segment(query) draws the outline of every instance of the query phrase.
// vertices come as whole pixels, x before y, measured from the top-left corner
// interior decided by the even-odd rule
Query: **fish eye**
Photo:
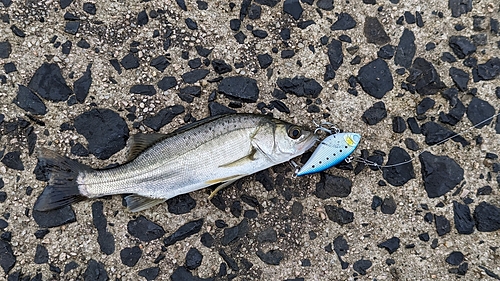
[[[300,128],[296,126],[293,126],[288,129],[288,136],[293,139],[295,139],[299,138],[302,134],[301,130]]]

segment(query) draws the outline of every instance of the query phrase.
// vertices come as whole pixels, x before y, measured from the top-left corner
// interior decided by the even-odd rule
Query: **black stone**
[[[143,95],[152,96],[156,94],[156,90],[153,85],[145,85],[141,84],[139,85],[135,85],[130,88],[130,93],[135,94],[139,94]]]
[[[0,240],[0,265],[4,271],[5,274],[8,274],[9,272],[14,266],[16,262],[16,257],[13,252],[11,245],[7,242],[2,240]]]
[[[390,70],[387,64],[383,59],[378,58],[360,68],[357,78],[364,91],[368,94],[378,99],[380,99],[388,92],[393,89],[393,85],[394,81]]]
[[[8,63],[4,64],[4,70],[6,74],[7,74],[17,71],[17,69],[14,63],[10,62],[12,63]]]
[[[340,41],[333,39],[332,40],[329,45],[328,43],[327,49],[328,48],[327,54],[329,59],[330,64],[335,71],[339,69],[343,62],[343,58],[342,45],[341,41]]]
[[[375,197],[374,195],[372,199],[371,208],[372,210],[376,210],[377,208],[378,207],[382,205],[383,201],[381,197],[375,195]]]
[[[396,50],[396,53],[394,57],[394,61],[396,65],[400,65],[408,69],[412,64],[413,58],[415,54],[416,50],[415,39],[414,33],[409,29],[405,29],[403,32]]]
[[[443,52],[442,57],[441,55],[441,60],[445,62],[452,63],[457,61],[457,60],[451,53],[447,52]]]
[[[92,209],[93,223],[96,228],[98,232],[98,237],[97,241],[98,241],[101,251],[107,255],[111,255],[115,250],[115,245],[114,238],[113,234],[106,230],[107,224],[107,220],[103,212],[103,205],[102,201],[97,201],[92,204]]]
[[[160,110],[156,115],[147,118],[143,121],[144,125],[145,125],[150,128],[157,132],[158,131],[165,125],[169,123],[178,115],[184,113],[185,109],[184,106],[180,105],[173,105],[175,106],[170,106]]]
[[[382,205],[381,206],[381,212],[384,214],[394,214],[396,210],[397,206],[397,205],[393,197],[391,195],[390,197],[386,197],[383,201]]]
[[[416,58],[410,70],[410,76],[405,80],[411,84],[415,84],[415,88],[418,93],[422,95],[431,95],[435,94],[445,88],[446,86],[441,80],[436,70],[433,65],[429,62],[422,58]]]
[[[410,129],[413,134],[420,134],[421,132],[421,130],[415,118],[413,117],[411,117],[407,119],[407,122]]]
[[[486,120],[495,114],[495,108],[488,103],[488,102],[475,97],[473,97],[467,108],[467,116],[471,123],[479,129],[491,123],[492,119]]]
[[[76,99],[79,103],[83,103],[87,96],[92,82],[91,70],[92,64],[89,64],[87,67],[86,72],[77,80],[73,83],[73,87]]]
[[[478,64],[477,69],[477,74],[478,78],[474,77],[475,82],[483,80],[485,81],[495,79],[499,74],[500,76],[500,58],[495,57],[490,59],[485,63],[483,64]]]
[[[71,223],[76,221],[76,217],[74,211],[69,205],[62,208],[45,212],[40,212],[33,209],[32,215],[35,221],[39,227],[44,228],[49,228],[56,227]]]
[[[450,47],[458,58],[463,59],[476,51],[476,47],[467,37],[461,36],[451,36],[449,40],[449,45]]]
[[[458,233],[463,234],[469,234],[473,233],[475,224],[472,218],[470,210],[468,206],[466,205],[461,204],[456,201],[453,201],[454,219],[455,228],[457,229]]]
[[[188,64],[191,69],[195,69],[200,67],[202,64],[201,58],[196,58],[191,60],[190,61],[189,59]]]
[[[290,109],[282,102],[278,100],[274,100],[270,102],[270,105],[277,109],[278,111],[289,114],[290,113]]]
[[[390,152],[386,165],[390,166],[395,164],[404,163],[404,164],[386,168],[382,169],[384,173],[383,175],[385,180],[391,184],[395,186],[402,186],[410,180],[415,178],[415,173],[413,169],[413,164],[412,164],[410,155],[403,149],[399,147],[393,147]]]
[[[473,42],[476,46],[483,46],[487,45],[488,40],[487,39],[487,35],[484,33],[480,33],[482,34],[475,34],[471,36],[471,38]]]
[[[207,233],[202,234],[201,237],[200,242],[205,246],[209,248],[213,246],[215,240],[214,239],[211,234],[207,232]]]
[[[422,175],[426,192],[430,198],[435,198],[443,195],[450,191],[463,180],[464,170],[452,159],[447,156],[435,156],[428,152],[424,152],[418,156],[422,166]]]
[[[148,242],[162,237],[165,233],[164,229],[159,225],[149,220],[141,215],[137,219],[129,221],[127,225],[127,230],[129,234],[135,237],[144,242]]]
[[[159,274],[160,270],[159,267],[151,267],[149,268],[143,269],[138,272],[138,275],[142,277],[146,278],[147,281],[155,280]]]
[[[463,14],[465,14],[471,11],[472,9],[472,0],[449,0],[448,5],[448,6],[451,11],[453,17],[459,17]]]
[[[337,223],[342,226],[343,225],[353,222],[354,218],[354,213],[346,210],[342,208],[340,208],[330,205],[325,205],[325,210],[329,219]]]
[[[277,5],[280,1],[281,0],[255,0],[256,4],[257,3],[271,7],[273,7]]]
[[[255,29],[253,30],[252,31],[253,36],[254,36],[261,39],[265,38],[269,35],[268,34],[265,30]]]
[[[15,35],[19,37],[24,38],[26,35],[23,30],[22,30],[15,25],[13,25],[12,24],[11,29],[14,34]]]
[[[21,152],[19,151],[14,151],[6,153],[1,161],[5,166],[12,169],[17,170],[23,171],[24,169],[24,165],[21,159],[20,158]]]
[[[245,210],[244,215],[245,218],[252,219],[257,218],[258,214],[255,210]]]
[[[120,252],[120,256],[122,263],[130,267],[131,267],[135,266],[141,257],[142,255],[142,250],[138,247],[140,246],[136,246],[132,247],[127,247],[121,250]]]
[[[187,254],[186,255],[185,261],[185,265],[187,269],[192,270],[198,268],[201,264],[203,257],[203,255],[195,248],[190,248]]]
[[[404,142],[407,148],[413,151],[418,151],[420,148],[418,144],[414,139],[410,138],[406,138]]]
[[[188,194],[183,194],[167,200],[168,208],[169,212],[177,215],[182,214],[189,213],[189,211],[193,209],[196,205],[196,201]]]
[[[316,21],[310,20],[305,20],[307,21],[302,21],[297,23],[297,27],[301,29],[305,29],[309,26],[317,23],[314,22]]]
[[[435,222],[436,230],[439,236],[442,236],[450,232],[451,231],[451,227],[450,222],[445,216],[437,216],[436,214],[435,218]]]
[[[248,11],[248,15],[249,19],[254,20],[259,19],[261,16],[261,10],[262,10],[261,6],[254,4],[253,4],[249,7]]]
[[[47,113],[47,109],[43,101],[32,91],[28,88],[22,85],[18,85],[19,88],[16,96],[13,101],[16,105],[25,110],[35,115],[43,115]]]
[[[219,59],[213,59],[211,63],[214,70],[217,74],[222,74],[227,73],[232,71],[232,67],[223,60]]]
[[[210,72],[209,70],[203,69],[196,69],[189,72],[182,74],[181,76],[184,82],[187,83],[192,84],[206,77]]]
[[[256,102],[259,96],[259,89],[256,80],[254,79],[242,76],[225,77],[219,84],[218,89],[219,92],[223,93],[226,97],[244,102]]]
[[[109,109],[99,109],[95,108],[80,115],[75,118],[74,125],[78,133],[82,134],[88,142],[88,148],[90,153],[91,153],[100,159],[107,159],[117,152],[124,148],[129,135],[129,129],[124,119],[117,113]]]
[[[157,57],[152,59],[150,63],[150,66],[152,66],[156,68],[158,70],[162,72],[170,65],[170,63],[167,58],[163,55],[161,55]]]
[[[181,266],[174,270],[174,271],[170,277],[170,280],[191,281],[212,281],[215,279],[213,278],[201,278],[197,276],[194,276],[186,267],[182,266]],[[175,0],[178,2],[182,1],[184,4],[184,0]]]
[[[213,116],[227,114],[231,114],[236,113],[236,110],[229,108],[219,103],[215,102],[210,102],[209,105],[210,116]]]
[[[452,131],[442,126],[437,123],[431,121],[426,123],[422,125],[421,130],[422,128],[422,134],[424,134],[426,138],[425,139],[426,144],[431,145],[437,144],[441,144],[445,139],[451,138],[453,141],[461,143],[464,146],[469,145],[469,142],[460,136],[455,136],[456,134]]]
[[[166,91],[171,88],[175,87],[177,84],[177,80],[174,78],[176,77],[168,76],[161,79],[157,84],[158,88],[159,88],[164,91]]]
[[[66,23],[65,28],[65,32],[69,33],[70,34],[75,35],[77,33],[80,26],[80,22],[78,21],[70,21]]]
[[[349,179],[344,177],[329,175],[331,174],[321,173],[321,180],[316,185],[316,189],[315,194],[318,198],[322,199],[326,199],[332,197],[346,197],[350,195],[352,188],[352,181]]]
[[[137,17],[137,21],[136,22],[137,26],[142,26],[146,25],[149,21],[149,18],[146,11],[144,10],[140,12],[139,13]]]
[[[422,115],[426,113],[430,108],[434,107],[435,103],[435,102],[432,98],[426,97],[417,105],[417,107],[416,111],[417,115]]]
[[[73,95],[71,88],[67,86],[66,82],[62,75],[61,70],[57,64],[51,64],[45,63],[39,68],[38,68],[28,84],[28,88],[36,92],[40,96],[45,99],[56,102],[63,101],[67,100],[72,93]]]
[[[68,55],[70,53],[72,46],[72,42],[68,40],[61,45],[62,49],[61,48],[62,53]]]
[[[330,28],[332,31],[337,30],[346,30],[351,29],[355,27],[357,23],[351,15],[347,13],[343,12],[337,14],[338,19],[337,20]]]
[[[285,0],[283,4],[283,12],[284,12],[290,15],[295,19],[293,20],[297,20],[300,18],[303,11],[303,9],[299,1],[300,0]]]
[[[212,49],[205,48],[202,46],[195,46],[195,48],[199,56],[200,55],[202,57],[208,57],[208,56],[212,51]]]
[[[84,147],[81,143],[77,143],[71,147],[71,152],[73,155],[85,157],[89,155],[89,153],[88,149]]]
[[[317,98],[323,88],[320,84],[313,79],[309,78],[297,77],[292,78],[278,78],[277,83],[278,87],[286,93],[291,93],[299,97]]]
[[[404,17],[407,24],[414,24],[416,23],[416,19],[414,15],[410,12],[409,11],[405,11],[404,13]]]
[[[468,73],[460,69],[454,67],[450,67],[449,74],[455,84],[460,91],[466,91],[467,89],[467,85],[469,80],[469,76]]]
[[[95,261],[94,259],[91,259],[88,264],[83,275],[83,279],[87,281],[87,280],[104,281],[109,280],[108,273],[107,273],[103,263]]]
[[[372,266],[372,262],[369,260],[367,260],[361,259],[353,263],[353,269],[357,272],[362,275],[366,275],[367,273],[366,269],[367,270]]]
[[[390,45],[386,45],[382,47],[381,47],[377,53],[377,55],[379,58],[386,59],[390,59],[394,56],[396,48],[394,46]]]
[[[81,40],[77,42],[77,46],[83,49],[89,49],[90,47],[90,45],[86,40],[82,38],[83,39],[79,39]]]
[[[418,236],[420,240],[426,242],[430,240],[430,237],[428,233],[421,233],[423,234],[419,234]]]
[[[239,31],[239,32],[234,35],[234,36],[236,40],[239,44],[244,44],[244,42],[247,37],[243,32]]]
[[[277,241],[277,232],[271,227],[265,229],[264,230],[257,234],[257,241],[260,243],[270,242],[272,243]]]
[[[400,239],[397,237],[393,237],[377,245],[380,248],[385,248],[389,253],[390,254],[394,253],[400,246]]]
[[[203,219],[198,219],[200,220],[191,221],[185,224],[179,228],[171,235],[164,239],[164,245],[167,247],[190,236],[199,232],[200,231],[203,224]]]
[[[120,62],[120,64],[126,69],[133,69],[138,68],[140,64],[138,58],[133,54],[135,53],[128,53]]]
[[[39,264],[47,263],[49,259],[49,256],[47,248],[45,246],[38,244],[36,247],[35,257],[34,258],[34,263]]]
[[[384,102],[382,101],[378,101],[380,102],[377,102],[371,107],[364,112],[362,116],[362,120],[369,125],[374,125],[378,123],[386,117],[387,117],[387,113]]]
[[[186,0],[176,0],[176,2],[181,9],[185,11],[187,11],[187,7],[185,1]],[[171,280],[175,280],[177,279],[173,279]]]
[[[382,45],[386,44],[390,42],[390,38],[385,31],[383,26],[376,17],[366,17],[365,20],[363,32],[365,37],[366,37],[368,43],[373,43],[378,45]]]
[[[236,31],[238,31],[239,30],[241,25],[241,21],[238,19],[231,19],[230,22],[230,26],[231,30]]]
[[[464,254],[458,251],[452,251],[454,252],[450,253],[448,257],[446,258],[446,262],[451,265],[458,265],[462,263],[464,259]]]
[[[35,232],[35,234],[34,234],[37,239],[43,239],[50,231],[47,229],[40,229]]]
[[[220,249],[219,252],[219,254],[228,265],[233,271],[239,271],[239,267],[237,263],[233,258],[228,255],[227,254],[223,249]]]
[[[96,14],[96,9],[97,11],[95,4],[90,2],[87,2],[83,4],[83,10],[89,14],[94,15]]]
[[[392,128],[395,133],[403,133],[406,129],[407,127],[404,118],[400,117],[401,116],[397,116],[392,119]]]
[[[265,191],[269,191],[273,190],[275,185],[274,184],[273,178],[270,176],[269,171],[268,169],[258,172],[255,176],[255,180],[262,184],[262,186],[267,190]]]
[[[265,263],[271,265],[279,265],[281,261],[284,257],[284,254],[279,250],[271,250],[265,253],[260,250],[257,251],[257,256]]]
[[[281,58],[285,59],[293,57],[295,55],[295,51],[293,50],[283,50],[281,53]]]
[[[435,43],[431,42],[427,43],[425,46],[425,50],[428,51],[435,49],[436,46]]]
[[[65,274],[74,269],[78,268],[79,265],[74,261],[72,261],[67,264],[66,264],[64,268],[64,272]]]
[[[492,192],[493,191],[491,186],[483,186],[485,187],[478,188],[476,195],[490,195]]]
[[[329,11],[333,10],[334,7],[333,2],[335,1],[331,0],[318,0],[316,3],[317,7],[323,10]]]
[[[478,231],[485,232],[492,232],[500,229],[500,208],[496,206],[483,201],[483,202],[479,203],[477,207],[475,208],[473,216],[476,223],[476,227]]]
[[[9,58],[10,55],[12,51],[11,45],[9,41],[2,41],[4,42],[0,42],[0,58],[3,59]]]
[[[120,65],[120,64],[117,59],[111,59],[110,62],[113,67],[118,73],[119,74],[123,73],[122,72]]]
[[[188,28],[188,29],[192,30],[196,30],[198,29],[198,25],[197,24],[195,20],[194,22],[194,20],[190,18],[186,18],[185,21],[186,25]]]

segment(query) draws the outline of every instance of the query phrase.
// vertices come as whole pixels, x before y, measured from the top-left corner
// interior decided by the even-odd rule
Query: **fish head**
[[[282,163],[302,154],[313,146],[317,142],[318,138],[313,132],[304,127],[273,119],[274,123],[266,134],[266,130],[260,130],[260,133],[254,137],[254,141],[259,150],[265,154],[267,158],[271,159],[274,163]]]

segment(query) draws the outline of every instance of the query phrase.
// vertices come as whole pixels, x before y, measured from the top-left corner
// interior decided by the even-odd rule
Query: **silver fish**
[[[47,169],[50,175],[49,182],[35,204],[34,209],[40,211],[53,210],[84,199],[117,194],[132,194],[126,197],[127,207],[134,212],[143,210],[163,202],[170,198],[204,188],[216,184],[220,184],[216,191],[244,177],[299,156],[312,147],[317,140],[317,136],[304,128],[268,116],[249,114],[231,114],[207,118],[186,126],[169,134],[139,134],[131,137],[129,162],[112,169],[96,170],[47,149],[42,149],[39,158],[39,164]]]

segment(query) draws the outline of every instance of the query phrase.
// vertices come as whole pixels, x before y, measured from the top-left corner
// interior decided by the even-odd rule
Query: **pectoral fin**
[[[219,179],[208,181],[206,183],[211,185],[219,183],[222,183],[213,191],[211,193],[208,198],[209,200],[213,198],[217,193],[217,192],[230,185],[239,179],[247,175],[235,175],[235,176]]]
[[[227,163],[219,166],[220,168],[225,167],[223,168],[233,167],[237,167],[246,164],[255,160],[255,153],[258,151],[253,146],[252,148],[249,154],[243,157],[232,162]]]
[[[161,198],[159,199],[146,197],[134,194],[125,197],[127,208],[132,212],[138,212],[149,208],[162,203],[166,201],[166,200]]]

